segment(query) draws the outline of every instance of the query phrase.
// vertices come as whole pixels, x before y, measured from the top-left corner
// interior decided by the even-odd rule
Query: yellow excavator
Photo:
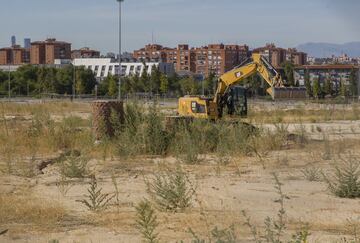
[[[178,102],[178,113],[179,117],[194,118],[200,118],[213,120],[217,120],[223,117],[223,110],[231,101],[230,91],[233,86],[240,83],[247,78],[257,73],[271,86],[267,90],[268,94],[270,94],[273,99],[282,98],[302,98],[306,96],[306,90],[302,88],[292,87],[285,87],[284,83],[280,75],[273,66],[269,63],[267,59],[259,54],[252,54],[252,57],[240,65],[220,76],[218,80],[216,93],[214,97],[194,96],[185,96],[180,98]]]

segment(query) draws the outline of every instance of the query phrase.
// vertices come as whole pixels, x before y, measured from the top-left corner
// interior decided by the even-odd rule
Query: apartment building
[[[100,52],[95,50],[93,50],[88,47],[86,47],[76,50],[72,50],[71,53],[71,59],[80,58],[99,58],[100,56]]]
[[[30,54],[30,60],[31,64],[54,64],[55,59],[71,59],[71,44],[66,42],[60,41],[55,40],[57,39],[48,39],[44,41],[39,41],[33,42],[31,43]]]
[[[267,58],[270,63],[276,68],[280,68],[282,63],[286,61],[291,61],[294,65],[299,66],[307,64],[307,55],[306,53],[297,51],[297,49],[293,48],[286,49],[282,48],[276,47],[276,45],[272,43],[268,44],[266,44],[266,46],[254,49],[252,53],[258,53],[262,55]]]
[[[137,59],[145,61],[157,61],[166,62],[166,49],[169,49],[157,44],[149,44],[145,46],[145,47],[135,51],[133,55],[135,59]]]
[[[249,50],[248,46],[216,44],[211,44],[207,46],[190,48],[188,44],[180,44],[175,48],[162,47],[161,45],[154,45],[150,44],[139,50],[134,51],[134,58],[144,60],[149,60],[165,62],[174,64],[175,68],[177,72],[190,72],[204,76],[207,76],[211,73],[215,73],[216,75],[220,75],[236,66],[246,59],[249,54]]]
[[[286,53],[286,60],[292,62],[294,65],[299,66],[305,65],[307,62],[307,54],[303,52],[299,52],[296,48],[289,48]]]
[[[18,65],[25,64],[30,62],[30,51],[27,49],[23,48],[18,45],[13,45],[15,46],[0,49],[0,65]]]

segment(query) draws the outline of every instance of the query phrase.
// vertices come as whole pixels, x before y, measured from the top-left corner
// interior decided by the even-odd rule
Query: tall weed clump
[[[136,227],[142,235],[144,242],[151,243],[159,243],[158,234],[156,231],[158,226],[157,217],[153,208],[150,202],[146,200],[143,200],[135,207],[136,211]]]
[[[149,112],[146,116],[146,124],[144,133],[145,137],[145,143],[146,153],[152,155],[164,155],[168,147],[169,141],[169,137],[165,130],[164,130],[162,122],[163,120],[161,116],[159,115],[160,113],[156,107],[155,103],[151,108],[150,106]]]
[[[182,211],[191,206],[193,197],[195,193],[195,190],[186,173],[178,166],[175,171],[168,169],[161,173],[155,174],[153,178],[145,181],[147,186],[147,191],[150,196],[154,202],[161,210],[175,212]]]
[[[117,142],[116,140],[118,154],[125,157],[137,155],[144,151],[144,143],[143,128],[145,125],[145,119],[146,119],[144,110],[141,106],[136,103],[126,103],[124,111],[124,123],[119,130],[116,131],[116,136]]]
[[[327,174],[323,173],[324,180],[328,185],[329,190],[335,195],[342,198],[360,198],[360,161],[352,155],[348,155],[346,159],[339,156],[339,161],[333,165],[332,172],[328,173]]]

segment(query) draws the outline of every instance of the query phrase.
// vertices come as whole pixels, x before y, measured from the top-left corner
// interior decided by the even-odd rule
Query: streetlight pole
[[[75,60],[73,60],[73,76],[72,91],[72,100],[76,99],[75,98],[75,89],[76,77],[76,73]]]
[[[121,100],[121,77],[122,73],[121,58],[121,51],[122,45],[121,34],[122,30],[121,21],[121,11],[122,13],[121,3],[125,0],[117,0],[119,3],[119,69],[118,73],[119,77],[118,92],[118,100]]]
[[[10,101],[11,99],[11,67],[9,62],[8,77],[8,97]]]
[[[9,63],[9,67],[8,72],[9,70],[8,77],[8,96],[10,102],[11,99],[11,64],[14,63],[15,63],[14,60],[14,52],[12,48],[11,50],[11,58]]]

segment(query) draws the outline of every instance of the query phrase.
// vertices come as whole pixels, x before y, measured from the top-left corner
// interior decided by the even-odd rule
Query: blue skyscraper
[[[31,46],[31,39],[29,38],[25,38],[24,41],[24,48],[29,49]]]
[[[16,38],[17,37],[13,36],[11,38],[11,46],[15,46],[16,44]]]

